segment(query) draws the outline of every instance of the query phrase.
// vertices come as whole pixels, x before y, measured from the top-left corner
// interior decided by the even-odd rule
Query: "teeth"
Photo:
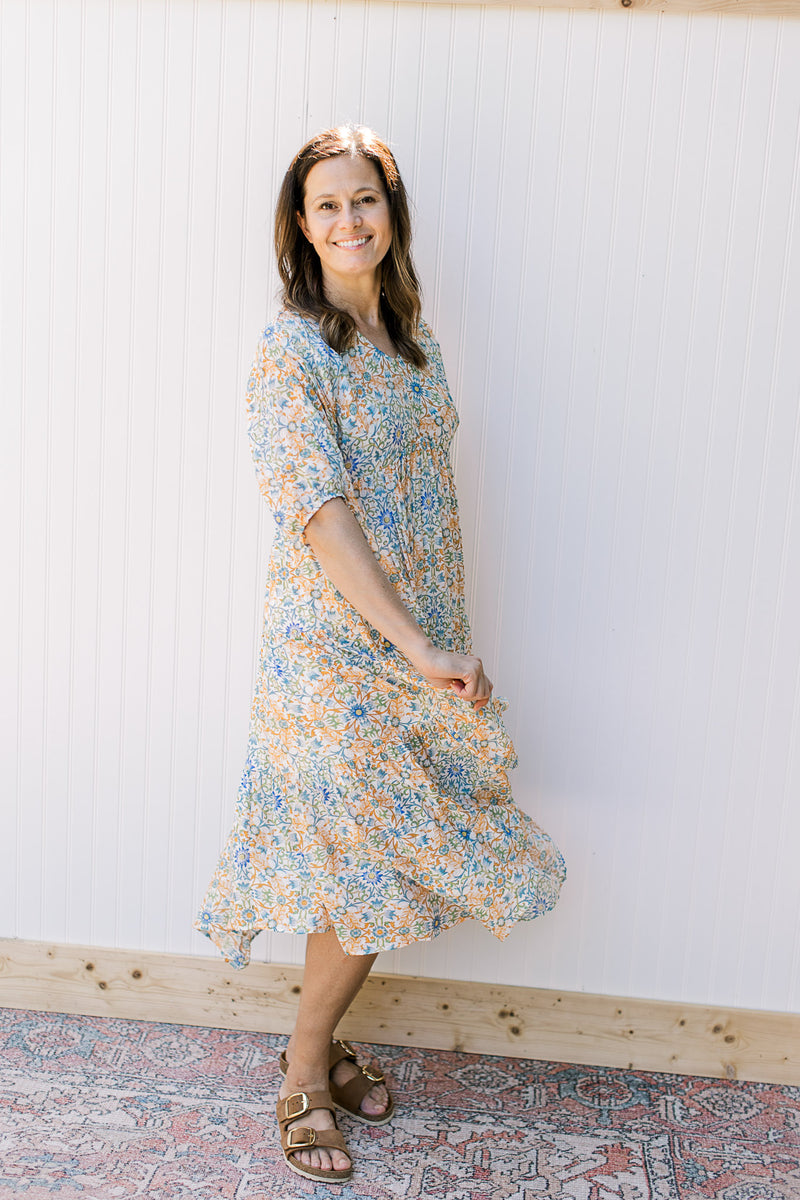
[[[347,240],[342,240],[335,244],[341,247],[358,247],[365,244],[369,241],[369,237],[363,237],[355,239]]]

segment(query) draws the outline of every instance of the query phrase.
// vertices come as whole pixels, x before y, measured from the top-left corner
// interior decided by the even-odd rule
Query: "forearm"
[[[305,529],[306,539],[326,576],[363,618],[413,662],[422,653],[433,645],[401,600],[370,547],[356,518],[344,500],[338,498],[326,502],[312,517]]]

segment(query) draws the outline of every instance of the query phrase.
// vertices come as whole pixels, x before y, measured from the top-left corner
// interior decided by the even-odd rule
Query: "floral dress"
[[[553,842],[512,800],[506,771],[517,762],[502,720],[503,702],[495,698],[479,711],[449,691],[435,688],[343,598],[322,571],[302,532],[309,519],[327,500],[341,496],[351,508],[381,566],[422,629],[438,647],[461,653],[472,651],[465,607],[462,547],[449,450],[458,419],[448,391],[439,347],[424,324],[419,339],[428,361],[424,370],[382,352],[361,336],[343,356],[328,347],[315,323],[284,309],[260,341],[248,387],[249,433],[261,489],[274,514],[275,532],[269,565],[263,633],[247,755],[232,828],[195,924],[237,968],[249,962],[250,943],[261,928],[298,933],[334,930],[347,954],[366,954],[424,940],[467,918],[475,918],[502,939],[516,921],[534,918],[554,907],[565,875],[564,860]]]

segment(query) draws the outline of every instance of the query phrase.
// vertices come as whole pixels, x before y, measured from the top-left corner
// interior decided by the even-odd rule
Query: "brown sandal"
[[[329,1072],[341,1061],[349,1060],[358,1067],[359,1073],[342,1085],[337,1085],[331,1080],[329,1084],[331,1099],[336,1107],[358,1120],[371,1125],[381,1125],[387,1123],[393,1117],[395,1105],[390,1093],[388,1097],[388,1105],[384,1112],[372,1115],[363,1112],[360,1107],[361,1102],[368,1091],[377,1084],[381,1083],[385,1084],[385,1076],[377,1065],[362,1066],[357,1061],[356,1051],[350,1043],[342,1039],[336,1039],[332,1042],[329,1057]],[[288,1067],[285,1051],[279,1057],[279,1066],[282,1074],[286,1074]]]
[[[281,1143],[285,1162],[289,1169],[301,1176],[317,1181],[339,1183],[349,1180],[353,1173],[352,1159],[342,1134],[338,1128],[320,1131],[310,1127],[296,1126],[290,1130],[287,1126],[312,1109],[326,1109],[334,1113],[334,1105],[329,1092],[297,1092],[278,1100],[277,1111]],[[343,1170],[327,1170],[293,1162],[296,1152],[312,1148],[325,1149],[339,1149],[351,1159],[350,1166]]]

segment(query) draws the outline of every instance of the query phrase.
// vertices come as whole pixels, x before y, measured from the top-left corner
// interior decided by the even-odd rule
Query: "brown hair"
[[[404,359],[419,367],[426,366],[426,357],[417,340],[421,306],[420,288],[410,252],[411,225],[407,195],[392,152],[373,131],[364,126],[346,125],[324,131],[307,142],[295,156],[283,180],[276,207],[275,226],[275,246],[285,306],[316,320],[327,343],[340,354],[354,344],[357,326],[350,315],[332,305],[325,296],[319,257],[300,229],[296,215],[304,211],[306,180],[313,166],[326,159],[340,155],[361,156],[374,164],[387,195],[391,219],[392,237],[390,248],[381,265],[381,313],[390,337]]]

